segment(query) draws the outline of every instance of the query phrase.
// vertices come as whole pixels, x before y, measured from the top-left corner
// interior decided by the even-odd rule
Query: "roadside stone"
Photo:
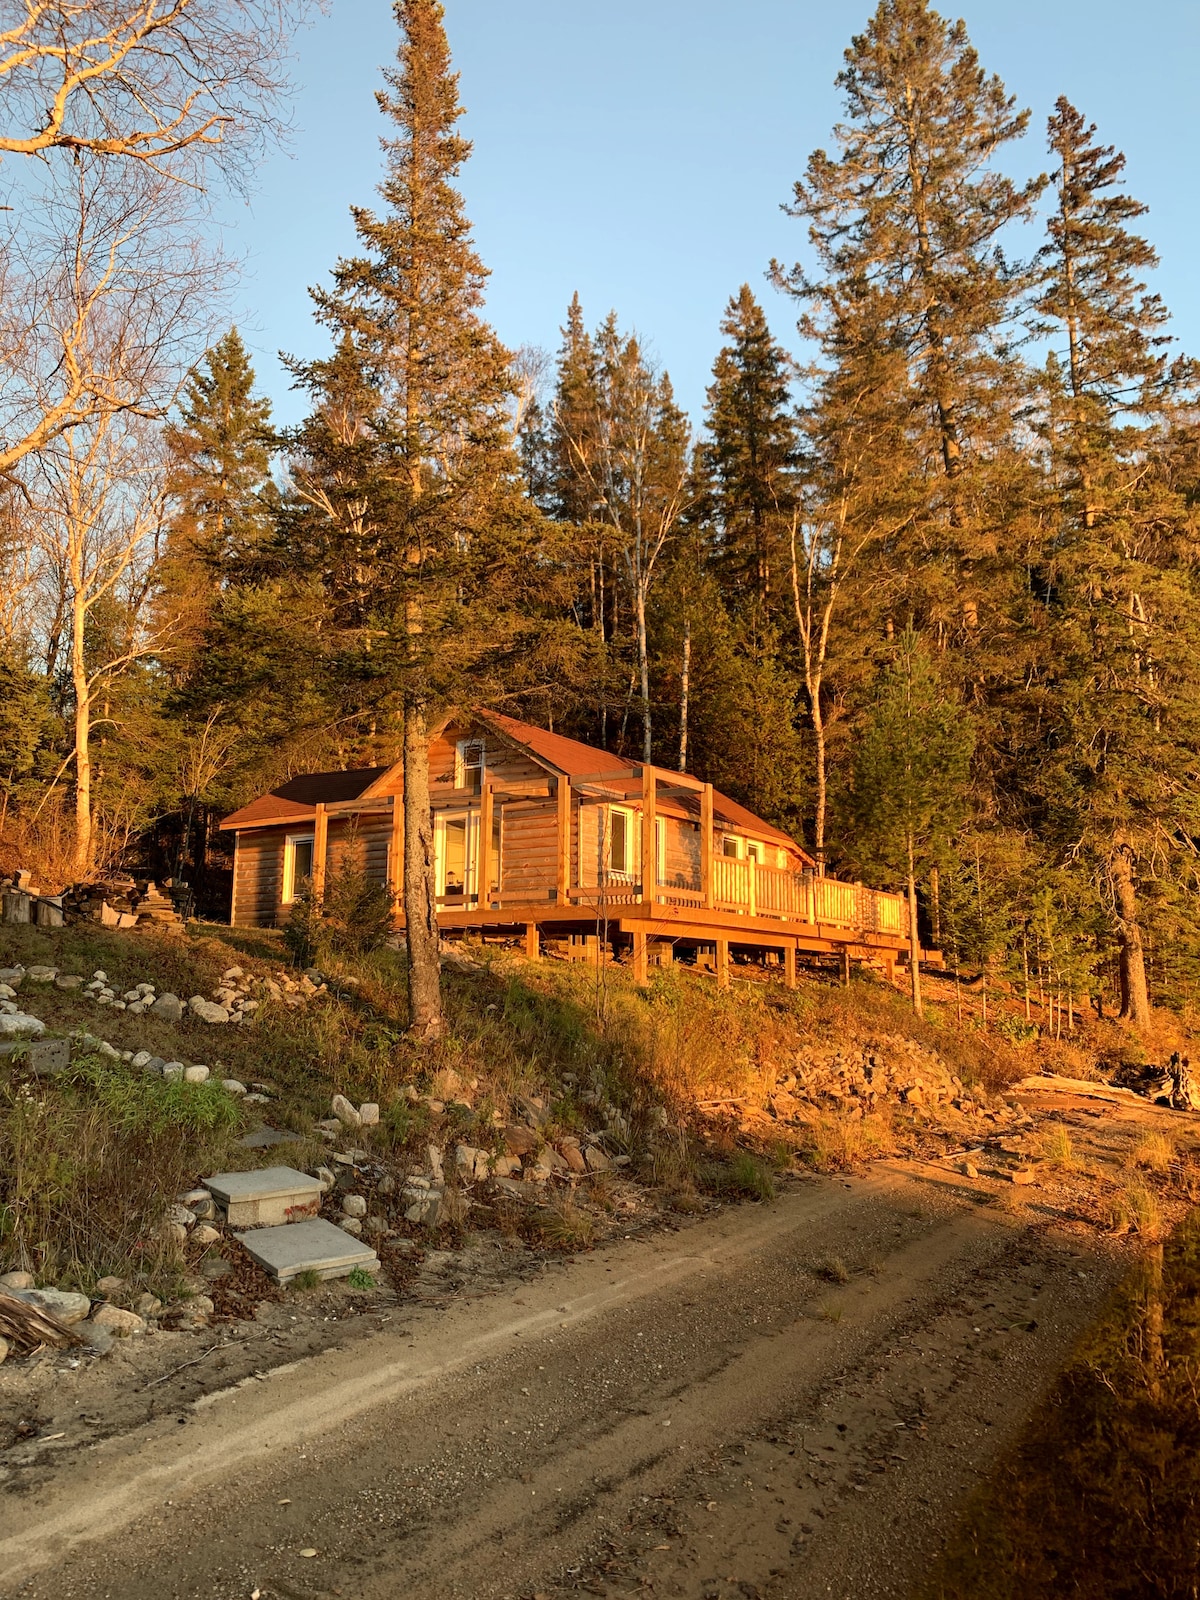
[[[30,983],[45,984],[53,983],[58,974],[58,967],[35,965],[26,969],[25,976]]]
[[[356,1218],[363,1218],[367,1213],[367,1202],[363,1196],[356,1194],[347,1194],[342,1201],[342,1209],[345,1215]]]
[[[154,1058],[151,1052],[143,1050],[135,1053],[132,1058],[130,1064],[135,1068],[140,1070],[146,1068]]]
[[[380,1237],[388,1233],[388,1227],[385,1219],[376,1215],[370,1215],[363,1219],[363,1232],[372,1237]]]
[[[9,985],[4,983],[0,983],[0,999],[12,1001],[16,999],[16,990]]]
[[[583,1174],[587,1172],[586,1160],[578,1144],[573,1141],[563,1141],[558,1148],[561,1156],[569,1170],[576,1174]]]
[[[334,1094],[332,1101],[332,1110],[335,1116],[344,1127],[356,1130],[362,1126],[362,1117],[360,1113],[347,1098],[340,1094]]]
[[[96,1309],[91,1319],[94,1325],[105,1329],[117,1337],[127,1337],[145,1332],[147,1322],[136,1313],[107,1303]]]
[[[180,1224],[187,1230],[196,1220],[193,1212],[188,1207],[178,1204],[170,1206],[166,1216],[169,1222]]]
[[[189,999],[188,1008],[198,1019],[209,1025],[221,1025],[229,1022],[229,1012],[225,1007],[196,994]]]
[[[59,974],[55,980],[55,987],[61,991],[74,991],[81,988],[84,981],[82,976]]]
[[[435,1182],[441,1185],[444,1181],[443,1152],[437,1145],[429,1144],[427,1148],[427,1162],[432,1176]]]
[[[9,1354],[9,1345],[7,1340],[0,1338],[0,1364],[2,1364]]]
[[[363,1223],[359,1218],[351,1216],[343,1216],[338,1219],[338,1224],[343,1231],[355,1237],[361,1237],[363,1230]]]
[[[521,1169],[521,1163],[517,1157],[508,1155],[501,1155],[494,1158],[491,1169],[493,1177],[507,1179],[515,1173],[519,1173]]]
[[[597,1146],[589,1145],[585,1152],[585,1161],[588,1172],[593,1173],[610,1170],[612,1164],[608,1156]]]
[[[34,1287],[34,1280],[32,1274],[24,1271],[12,1271],[0,1276],[0,1289],[12,1291],[30,1289]]]
[[[140,1001],[131,1002],[127,1007],[128,1015],[137,1016],[143,1015],[147,1008],[144,1002]]]
[[[162,1057],[152,1056],[145,1064],[144,1070],[155,1075],[162,1076],[165,1068],[167,1064]]]
[[[178,996],[168,992],[159,995],[150,1008],[153,1014],[171,1023],[178,1023],[182,1021],[184,1014],[184,1004]]]
[[[90,1308],[89,1296],[69,1291],[63,1291],[50,1288],[30,1288],[23,1290],[15,1291],[16,1297],[34,1305],[48,1313],[65,1326],[70,1327],[86,1319]]]
[[[137,1301],[135,1309],[138,1315],[147,1320],[157,1316],[162,1309],[162,1301],[148,1291],[142,1294]]]
[[[168,1219],[160,1225],[160,1237],[164,1243],[182,1245],[187,1241],[188,1231],[186,1225]]]
[[[378,1125],[380,1120],[380,1109],[378,1104],[368,1102],[362,1104],[359,1108],[360,1126],[367,1127]]]
[[[89,1319],[80,1323],[75,1330],[78,1335],[96,1356],[102,1356],[109,1353],[113,1345],[114,1335],[108,1328],[98,1325]]]
[[[533,1128],[520,1124],[513,1124],[504,1128],[503,1136],[505,1145],[509,1154],[522,1158],[534,1151],[539,1141],[539,1137]]]
[[[195,1294],[185,1303],[186,1309],[190,1311],[195,1317],[207,1319],[215,1313],[215,1304],[211,1298],[203,1294]]]
[[[25,975],[25,970],[22,966],[0,968],[0,983],[8,986],[19,987]]]
[[[185,1066],[183,1062],[169,1062],[164,1064],[162,1071],[162,1076],[167,1080],[183,1079],[185,1071]]]
[[[330,1168],[325,1166],[317,1166],[314,1175],[320,1182],[323,1194],[331,1193],[336,1184],[336,1176]]]
[[[960,1172],[965,1176],[971,1179],[978,1179],[980,1175],[978,1167],[973,1163],[969,1161],[963,1161],[960,1165]]]
[[[248,1092],[245,1084],[235,1079],[224,1079],[221,1086],[230,1094],[239,1098],[245,1096]]]
[[[45,1032],[45,1023],[28,1014],[17,1011],[9,1014],[0,1014],[0,1038],[21,1038],[38,1037]]]
[[[1033,1184],[1035,1180],[1035,1173],[1033,1169],[1025,1168],[1013,1169],[1011,1179],[1014,1185],[1024,1186]]]
[[[185,1082],[198,1084],[208,1081],[210,1074],[210,1070],[207,1065],[190,1065],[185,1068],[184,1077]]]
[[[218,1230],[207,1223],[201,1223],[193,1229],[190,1237],[193,1244],[205,1247],[218,1241],[221,1236]]]

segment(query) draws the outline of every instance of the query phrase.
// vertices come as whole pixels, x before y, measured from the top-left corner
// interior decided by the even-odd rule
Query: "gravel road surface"
[[[26,1492],[0,1497],[0,1595],[45,1600],[302,1600],[341,1595],[358,1600],[478,1600],[571,1594],[684,1596],[696,1600],[861,1600],[906,1595],[953,1523],[964,1495],[1012,1441],[1125,1266],[1088,1239],[1054,1234],[1033,1208],[982,1203],[983,1196],[896,1166],[863,1178],[802,1181],[771,1205],[735,1207],[693,1225],[550,1267],[530,1283],[439,1310],[399,1313],[378,1334],[174,1408],[129,1433],[88,1445],[83,1422],[59,1416],[61,1456],[54,1472]]]

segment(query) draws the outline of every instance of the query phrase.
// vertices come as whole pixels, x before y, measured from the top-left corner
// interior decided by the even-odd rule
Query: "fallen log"
[[[7,1341],[18,1354],[26,1354],[47,1345],[57,1348],[67,1348],[82,1342],[76,1334],[50,1314],[33,1304],[0,1291],[0,1337]]]

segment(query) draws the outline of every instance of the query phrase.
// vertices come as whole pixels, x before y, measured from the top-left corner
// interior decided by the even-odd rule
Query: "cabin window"
[[[477,792],[481,789],[485,770],[485,746],[482,740],[459,740],[456,745],[455,762],[455,789]]]
[[[609,872],[614,875],[630,876],[634,871],[634,850],[635,842],[634,815],[632,811],[614,806],[610,811],[609,844]]]
[[[295,900],[306,884],[311,881],[313,873],[315,840],[313,835],[288,835],[285,841],[282,902],[289,903]]]
[[[763,864],[764,854],[762,845],[757,841],[748,841],[746,847],[747,857],[759,864]]]
[[[723,839],[723,853],[726,858],[741,859],[743,852],[743,841],[735,836],[725,835]]]

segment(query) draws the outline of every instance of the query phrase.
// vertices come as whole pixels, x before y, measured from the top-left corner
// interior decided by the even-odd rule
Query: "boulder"
[[[363,1196],[356,1194],[347,1194],[342,1201],[342,1210],[347,1217],[362,1218],[367,1215],[367,1202]]]
[[[368,1102],[362,1104],[359,1108],[360,1126],[367,1127],[379,1125],[380,1109],[378,1104]]]
[[[225,1007],[196,994],[189,999],[188,1008],[198,1019],[209,1025],[220,1025],[229,1022],[229,1013]]]
[[[0,1275],[0,1290],[11,1291],[30,1289],[34,1286],[33,1274],[23,1271],[13,1271]]]
[[[45,1023],[32,1016],[19,1011],[9,1014],[0,1014],[0,1039],[9,1038],[36,1038],[45,1032]]]
[[[190,1237],[193,1244],[206,1247],[218,1241],[220,1237],[219,1231],[208,1223],[201,1223],[193,1229]]]
[[[347,1098],[340,1094],[334,1094],[332,1101],[332,1110],[335,1116],[344,1127],[356,1130],[362,1126],[362,1118],[360,1113]]]
[[[230,1078],[222,1080],[222,1087],[230,1094],[239,1098],[247,1095],[247,1089],[246,1085],[238,1080]]]
[[[181,999],[172,993],[165,993],[158,996],[150,1008],[153,1014],[171,1023],[178,1023],[182,1021],[184,1014],[184,1005]]]
[[[117,1337],[127,1337],[145,1332],[146,1326],[145,1320],[134,1312],[107,1303],[97,1308],[91,1319],[92,1323]]]
[[[610,1170],[611,1162],[607,1155],[597,1146],[588,1146],[585,1152],[585,1160],[588,1172],[592,1173]]]
[[[190,1065],[185,1068],[184,1075],[184,1081],[197,1084],[206,1082],[211,1074],[208,1065]]]
[[[70,1327],[84,1320],[88,1315],[90,1304],[88,1296],[78,1293],[50,1288],[30,1288],[23,1290],[10,1291],[18,1298],[34,1305],[54,1318],[64,1326]]]
[[[532,1127],[520,1124],[513,1124],[504,1128],[503,1136],[505,1145],[509,1154],[519,1157],[523,1157],[533,1152],[540,1140]]]

